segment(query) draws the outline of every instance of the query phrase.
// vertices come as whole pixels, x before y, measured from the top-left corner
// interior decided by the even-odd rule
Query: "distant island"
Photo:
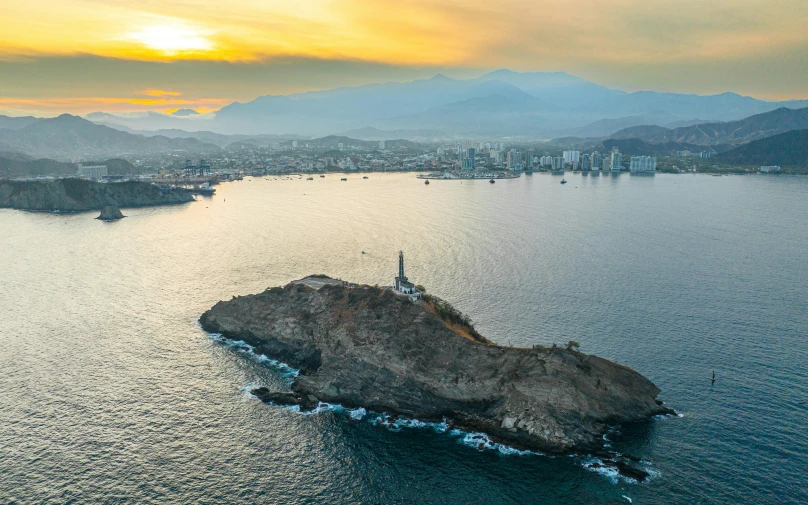
[[[57,212],[78,212],[103,209],[108,206],[120,208],[168,205],[185,203],[195,200],[191,192],[182,189],[170,188],[162,188],[150,183],[131,181],[116,183],[103,183],[71,178],[48,181],[20,181],[0,180],[0,208],[10,208],[23,210]]]
[[[656,415],[673,413],[656,398],[660,391],[653,383],[635,371],[601,358],[579,352],[574,341],[564,347],[515,348],[496,345],[477,333],[466,318],[446,302],[418,291],[406,278],[397,277],[395,288],[351,284],[324,276],[313,276],[256,294],[219,302],[199,318],[204,330],[253,345],[256,351],[300,369],[288,392],[257,388],[252,392],[264,401],[279,404],[296,404],[307,410],[322,401],[429,421],[447,420],[459,428],[485,432],[496,440],[518,447],[556,453],[602,450],[602,436],[610,425],[646,419]]]

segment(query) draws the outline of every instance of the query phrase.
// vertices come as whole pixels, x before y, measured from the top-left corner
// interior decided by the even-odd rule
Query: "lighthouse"
[[[420,298],[421,293],[416,288],[414,284],[409,281],[405,274],[404,265],[404,260],[403,251],[400,251],[399,256],[399,268],[398,275],[395,279],[394,289],[400,294],[409,296],[413,300]]]

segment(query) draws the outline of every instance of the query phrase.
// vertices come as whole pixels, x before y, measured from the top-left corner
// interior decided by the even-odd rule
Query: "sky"
[[[234,101],[248,101],[260,96],[390,81],[408,81],[440,73],[457,78],[474,77],[501,67],[519,71],[564,71],[616,89],[669,91],[708,94],[730,91],[766,99],[808,98],[808,0],[499,0],[493,3],[452,0],[302,0],[295,2],[276,0],[0,0],[0,112],[12,115],[134,111],[190,108],[207,113]]]

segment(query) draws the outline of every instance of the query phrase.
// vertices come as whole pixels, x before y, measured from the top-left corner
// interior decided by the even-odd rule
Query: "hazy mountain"
[[[8,146],[3,150],[15,151],[39,158],[50,158],[66,161],[113,157],[127,155],[140,155],[158,152],[174,151],[207,152],[220,149],[215,145],[203,143],[196,139],[170,139],[162,136],[148,137],[133,134],[96,124],[76,116],[65,114],[56,118],[40,119],[22,128],[14,130],[0,130],[0,145]]]
[[[613,135],[613,139],[624,139],[635,138],[650,142],[659,143],[674,142],[704,145],[729,144],[738,145],[793,130],[808,128],[808,108],[797,109],[779,108],[769,112],[748,117],[741,120],[719,123],[710,123],[672,129],[655,126],[641,126],[625,129]]]
[[[172,115],[151,111],[134,113],[118,113],[94,112],[86,115],[85,118],[96,123],[108,126],[117,125],[136,131],[142,130],[151,131],[163,129],[181,129],[187,131],[208,130],[215,113],[203,114],[190,114]]]
[[[435,130],[411,130],[406,129],[392,130],[383,130],[371,127],[364,127],[366,128],[355,129],[340,133],[337,135],[363,140],[385,140],[398,138],[412,140],[429,140],[437,138],[446,138],[447,134],[441,131]]]
[[[721,154],[715,158],[726,163],[741,165],[763,166],[776,165],[786,167],[808,167],[808,129],[802,129],[779,134],[751,142]]]
[[[39,118],[34,117],[30,116],[20,117],[12,117],[0,115],[0,129],[18,129],[22,128],[39,120]]]
[[[5,156],[4,154],[0,154],[0,178],[36,177],[39,176],[52,176],[63,177],[76,175],[77,169],[76,165],[72,163],[61,162],[50,159],[28,160],[22,160],[15,156],[10,158]]]
[[[75,176],[77,172],[77,165],[73,163],[62,162],[51,159],[31,159],[27,156],[19,153],[0,153],[0,178],[12,178],[45,176],[66,177]],[[96,165],[102,164],[107,166],[110,175],[118,174],[123,175],[139,173],[137,168],[127,161],[122,159],[110,159],[105,161],[89,161],[84,163]]]
[[[581,130],[580,135],[608,134],[612,128],[635,124],[636,117],[654,116],[652,123],[666,124],[679,121],[697,121],[689,118],[710,117],[717,121],[732,121],[785,106],[790,108],[807,107],[807,101],[767,102],[731,93],[707,96],[645,91],[631,93],[615,90],[563,73],[523,73],[499,70],[474,79],[456,80],[440,75],[427,79],[404,83],[394,82],[278,96],[264,96],[247,103],[234,103],[219,110],[207,129],[219,133],[279,133],[319,134],[350,131],[369,127],[390,130],[442,130],[446,135],[511,136],[548,136],[569,135],[570,129],[591,125],[591,131]]]
[[[181,117],[194,116],[199,115],[200,113],[192,109],[188,109],[187,108],[183,109],[179,109],[170,114],[177,117]]]
[[[649,114],[606,119],[602,119],[584,126],[570,129],[562,133],[572,137],[608,137],[619,131],[630,127],[642,125],[653,125],[666,126],[675,121],[682,121],[682,119],[665,111],[655,111]]]
[[[367,149],[374,149],[378,147],[378,141],[370,140],[362,140],[345,136],[331,135],[325,137],[308,140],[304,143],[311,147],[334,150],[338,149],[340,142],[344,147],[353,146],[360,146]],[[418,144],[402,139],[386,140],[386,144],[385,148],[404,147],[416,147]]]

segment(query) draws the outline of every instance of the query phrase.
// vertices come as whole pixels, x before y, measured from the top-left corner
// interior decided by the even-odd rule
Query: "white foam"
[[[626,499],[629,503],[633,503],[632,499],[629,497],[625,495],[622,495],[622,497]]]
[[[247,355],[254,360],[267,364],[278,369],[285,378],[294,378],[298,376],[300,371],[287,364],[268,357],[262,354],[256,353],[253,346],[241,340],[236,341],[228,339],[220,334],[210,333],[209,337],[221,343],[226,347],[235,348],[237,351]]]

